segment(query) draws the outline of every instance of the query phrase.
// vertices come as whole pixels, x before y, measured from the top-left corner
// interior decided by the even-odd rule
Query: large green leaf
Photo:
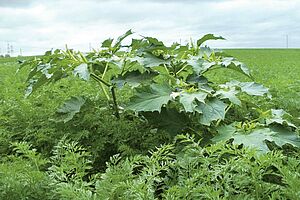
[[[89,81],[90,75],[88,68],[88,65],[85,63],[83,63],[81,64],[75,68],[73,72],[76,77],[77,75],[82,79],[87,81],[88,79]]]
[[[25,93],[25,97],[28,97],[29,96],[40,87],[45,84],[49,82],[49,79],[45,76],[47,75],[42,74],[41,73],[37,79],[32,79],[28,81],[29,85],[28,83]]]
[[[247,93],[249,95],[258,96],[262,96],[266,94],[269,96],[271,96],[269,93],[269,89],[260,84],[253,82],[241,82],[237,81],[233,80],[235,81],[231,81],[224,84],[219,85],[220,87],[225,89],[228,90],[233,90],[233,91],[237,88],[238,88],[243,92]]]
[[[29,84],[26,90],[25,97],[29,95],[40,87],[47,84],[55,82],[70,75],[74,68],[76,63],[78,65],[74,60],[69,58],[60,50],[53,51],[47,51],[44,56],[36,58],[29,59],[22,63],[22,67],[30,65],[31,69],[27,78],[26,81]]]
[[[289,121],[288,122],[288,117],[291,117],[288,113],[281,109],[271,109],[271,115],[270,117],[266,119],[266,124],[269,125],[274,123],[283,125],[284,126],[286,125],[294,128],[297,129],[297,128],[294,124]]]
[[[205,42],[205,41],[210,40],[224,40],[226,39],[220,36],[216,36],[212,34],[207,34],[205,35],[201,38],[197,40],[197,46],[199,46]]]
[[[60,116],[58,121],[62,121],[65,123],[69,121],[73,118],[76,113],[80,112],[81,107],[83,106],[86,101],[84,97],[80,96],[75,96],[77,97],[72,97],[64,102],[62,106],[58,108],[57,113]]]
[[[189,93],[185,92],[180,95],[180,102],[183,106],[186,112],[192,112],[196,111],[198,112],[200,110],[195,110],[195,108],[197,105],[196,99],[197,100],[200,102],[205,103],[205,101],[204,101],[207,96],[207,93],[199,91],[194,93]]]
[[[167,104],[172,98],[171,96],[172,90],[169,85],[165,84],[153,84],[139,88],[136,88],[136,92],[135,96],[132,97],[130,102],[126,109],[129,109],[135,111],[156,111],[160,112],[162,106]]]
[[[234,144],[244,144],[245,146],[257,148],[260,152],[265,152],[269,151],[268,147],[265,141],[267,140],[275,143],[280,146],[281,146],[287,143],[291,144],[295,146],[300,147],[300,138],[297,134],[282,127],[278,127],[274,126],[269,128],[258,128],[254,129],[249,133],[245,133],[236,129],[234,124],[222,126],[218,128],[218,135],[211,140],[215,142],[221,141],[225,141],[230,139],[234,139]]]
[[[40,72],[45,75],[47,79],[50,79],[52,76],[53,75],[49,73],[49,71],[52,67],[53,66],[49,63],[45,63],[47,64],[42,64],[37,66],[37,72]]]
[[[169,65],[170,63],[170,59],[166,59],[159,57],[156,56],[150,53],[146,53],[141,56],[141,57],[137,56],[131,60],[135,60],[134,59],[137,61],[145,67],[149,67],[149,68],[162,65]]]
[[[121,75],[111,81],[113,82],[114,84],[115,82],[118,87],[122,87],[126,84],[133,88],[140,86],[142,83],[149,82],[153,79],[152,78],[156,76],[158,74],[154,73],[150,73],[146,72],[145,73],[141,73],[138,71],[130,71],[132,72],[128,72],[122,76]]]
[[[213,95],[216,96],[217,96],[222,99],[227,99],[234,104],[241,106],[241,102],[237,96],[235,96],[239,93],[235,88],[231,88],[228,90],[221,90],[215,91],[217,92]]]
[[[221,66],[228,68],[233,69],[242,73],[248,76],[249,77],[251,77],[251,75],[250,71],[246,65],[236,60],[235,58],[231,57],[224,57],[220,63]]]
[[[188,65],[192,66],[192,67],[194,71],[197,75],[201,75],[201,74],[217,64],[216,62],[209,62],[205,60],[204,60],[199,56],[193,56],[186,60],[184,60]]]
[[[195,107],[202,113],[199,120],[199,121],[201,124],[209,126],[210,125],[212,121],[219,120],[223,120],[225,116],[225,110],[227,106],[227,104],[216,98],[214,98],[205,103],[199,103],[198,107]]]
[[[268,88],[265,87],[257,83],[251,82],[242,82],[239,84],[242,91],[250,95],[257,96],[263,96],[264,94],[268,94]]]

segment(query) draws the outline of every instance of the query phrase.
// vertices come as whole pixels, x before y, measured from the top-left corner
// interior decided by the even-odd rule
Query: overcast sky
[[[19,54],[21,48],[24,55],[40,54],[51,48],[63,48],[65,44],[72,48],[87,51],[90,43],[93,48],[97,48],[105,38],[116,37],[131,28],[135,33],[134,37],[139,37],[139,35],[157,37],[168,44],[174,41],[183,43],[191,38],[196,39],[207,33],[211,33],[225,37],[228,40],[207,43],[213,47],[224,48],[284,48],[286,44],[286,35],[288,35],[289,47],[300,48],[300,0],[181,0],[74,0],[0,0],[0,54],[7,53],[7,42],[14,47],[14,55]]]

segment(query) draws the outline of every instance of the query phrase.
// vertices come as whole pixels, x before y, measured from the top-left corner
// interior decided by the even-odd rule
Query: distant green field
[[[252,71],[252,73],[256,81],[270,88],[270,90],[273,96],[273,100],[276,107],[280,107],[285,109],[296,117],[300,117],[300,49],[237,49],[233,50],[226,50],[225,52],[237,58],[241,61],[247,64],[247,65]]]

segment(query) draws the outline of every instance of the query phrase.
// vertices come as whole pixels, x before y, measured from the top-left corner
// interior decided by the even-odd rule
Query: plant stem
[[[66,51],[70,57],[74,60],[78,62],[78,61],[68,48],[67,44],[66,46],[65,44],[66,50]]]
[[[108,83],[98,76],[92,73],[91,72],[91,77],[95,79],[96,81],[100,83],[101,88],[104,93],[104,94],[108,101],[110,101],[110,98],[107,92],[104,87],[104,85],[108,87],[111,87],[112,98],[113,102],[113,108],[115,111],[115,115],[119,120],[120,116],[119,113],[118,106],[116,98],[115,89],[114,85],[112,85]]]
[[[225,115],[233,105],[231,102],[230,104],[225,110]]]
[[[92,73],[90,74],[92,78],[93,78],[98,82],[99,82],[101,89],[103,92],[105,96],[108,101],[110,100],[110,98],[107,92],[104,87],[104,85],[108,86],[108,87],[112,86],[110,84],[106,82],[98,76]]]
[[[102,73],[102,78],[103,80],[108,69],[108,62],[106,62],[105,68],[103,74]]]
[[[110,86],[106,83],[103,82],[105,82],[104,79],[106,73],[108,68],[108,62],[106,62],[105,68],[103,73],[102,76],[102,78],[98,81],[102,80],[100,83],[102,89],[107,99],[110,100],[110,97],[109,97],[107,92],[103,85],[104,84],[109,87]]]
[[[189,65],[184,65],[181,69],[176,72],[176,76],[177,75],[187,67]]]
[[[164,67],[167,73],[169,74],[169,70],[167,68],[166,64],[163,64]]]
[[[253,123],[258,121],[260,118],[259,116],[259,118],[251,120],[250,122],[249,120],[249,123]]]
[[[119,110],[118,111],[118,106],[115,93],[115,87],[113,86],[111,86],[111,90],[113,101],[113,105],[115,112],[115,116],[119,119],[120,119]]]
[[[81,56],[83,62],[87,64],[88,62],[85,56],[80,52],[79,51],[79,55]]]

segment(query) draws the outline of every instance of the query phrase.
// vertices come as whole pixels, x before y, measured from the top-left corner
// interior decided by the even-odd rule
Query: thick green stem
[[[169,76],[170,74],[170,73],[166,65],[167,64],[162,65],[164,66],[164,68],[168,74]],[[169,78],[169,85],[171,85],[171,80]]]
[[[111,86],[110,84],[106,82],[98,76],[92,73],[90,74],[92,78],[98,82],[99,82],[101,89],[103,92],[107,100],[110,101],[110,98],[107,92],[104,87],[104,85],[109,87]]]
[[[81,56],[83,62],[87,64],[88,62],[85,56],[80,52],[79,51],[79,55]]]
[[[103,80],[108,69],[108,62],[106,62],[105,68],[103,74],[102,73],[102,78]]]
[[[100,85],[102,89],[102,90],[104,93],[107,99],[110,100],[110,98],[103,84],[106,84],[104,85],[109,86],[108,83],[105,83],[104,78],[108,68],[108,63],[107,61],[105,68],[104,73],[103,71],[102,77],[99,81],[101,80]]]
[[[74,60],[78,62],[78,61],[72,53],[68,48],[67,45],[65,45],[66,49],[66,51],[70,57]]]
[[[176,72],[176,76],[177,75],[187,67],[189,65],[184,65],[181,69]]]
[[[99,82],[99,83],[104,94],[108,101],[110,101],[110,98],[107,92],[104,87],[104,85],[108,87],[111,87],[111,91],[113,103],[113,108],[115,112],[115,116],[119,119],[120,117],[119,113],[118,106],[116,98],[115,89],[114,85],[112,85],[108,83],[98,76],[92,73],[91,76],[93,78],[98,82]]]
[[[118,104],[117,103],[115,91],[115,87],[113,86],[111,86],[111,90],[113,101],[113,107],[115,111],[115,116],[119,119],[120,118]]]

